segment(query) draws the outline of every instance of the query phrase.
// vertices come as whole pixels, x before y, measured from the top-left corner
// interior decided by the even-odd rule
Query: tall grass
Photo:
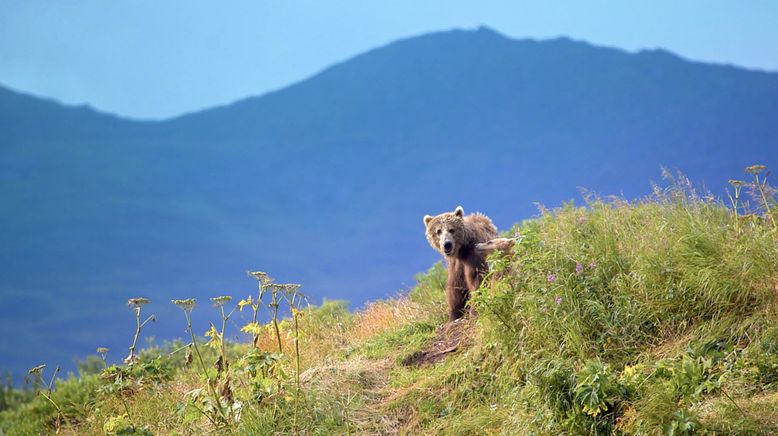
[[[475,300],[499,339],[512,352],[541,354],[580,359],[607,354],[609,362],[621,365],[635,359],[647,347],[680,337],[685,332],[713,320],[728,336],[724,339],[739,340],[735,326],[743,319],[761,310],[775,298],[776,264],[778,253],[774,231],[765,225],[749,225],[736,232],[728,210],[714,203],[690,201],[686,198],[661,198],[657,201],[628,204],[594,200],[584,208],[568,206],[548,213],[536,221],[527,222],[519,229],[523,237],[513,261],[497,263],[494,274],[508,268],[513,272],[492,285]]]
[[[570,204],[543,213],[539,219],[527,221],[513,230],[522,237],[511,258],[493,258],[492,280],[474,298],[486,341],[497,346],[505,362],[502,371],[524,380],[511,386],[528,407],[514,412],[524,422],[545,429],[579,432],[647,431],[652,428],[680,432],[697,430],[704,415],[695,409],[707,398],[719,397],[737,410],[737,403],[728,392],[727,380],[737,378],[732,368],[749,364],[737,358],[758,346],[760,336],[778,321],[775,302],[778,295],[778,234],[770,218],[775,212],[769,208],[745,221],[710,196],[700,196],[679,176],[667,190],[655,189],[653,196],[636,202],[590,197],[582,208]],[[749,371],[761,372],[771,378],[778,368],[750,367]]]

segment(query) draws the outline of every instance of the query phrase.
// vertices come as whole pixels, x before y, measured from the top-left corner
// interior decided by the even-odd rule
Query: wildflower
[[[551,283],[555,282],[556,278],[556,275],[554,274],[548,274],[547,279],[548,282]]]
[[[46,368],[46,364],[42,364],[28,370],[28,374],[41,374],[44,368],[45,369]]]
[[[220,297],[215,297],[211,298],[212,303],[214,307],[219,307],[223,306],[232,300],[232,296],[218,296]]]
[[[127,304],[132,308],[138,308],[146,304],[150,303],[150,300],[147,298],[140,297],[136,298],[132,298],[128,299]]]
[[[562,297],[557,295],[554,300],[557,306],[561,305],[562,301]]]
[[[521,237],[521,233],[520,229],[517,229],[514,233],[514,235],[513,235],[515,239],[519,239],[517,238]]]
[[[586,217],[584,216],[580,216],[577,220],[577,224],[580,225],[584,224],[586,220]]]
[[[259,271],[255,271],[253,272],[249,272],[248,274],[253,277],[260,282],[262,286],[266,286],[273,282],[273,280],[267,273]]]
[[[580,274],[583,272],[584,268],[581,262],[576,262],[575,270],[576,274]]]
[[[171,302],[183,310],[187,312],[191,312],[195,306],[196,304],[196,299],[192,298],[188,299],[171,300]]]
[[[746,168],[745,169],[746,172],[751,174],[753,175],[757,175],[761,173],[766,167],[765,165],[753,165]]]
[[[731,185],[736,188],[739,188],[748,184],[748,183],[743,181],[730,179],[728,182]]]
[[[588,267],[592,270],[596,269],[597,265],[595,261],[593,261],[589,263]]]

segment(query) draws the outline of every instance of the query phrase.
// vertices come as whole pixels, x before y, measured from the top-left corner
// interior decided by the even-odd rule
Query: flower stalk
[[[226,423],[229,423],[228,418],[223,409],[219,397],[216,392],[212,383],[210,376],[199,349],[192,325],[191,313],[196,304],[196,300],[192,298],[193,299],[179,300],[171,300],[171,302],[183,310],[187,324],[187,330],[190,334],[192,341],[192,345],[203,373],[206,379],[206,383],[211,394],[215,402],[219,413]]]
[[[129,355],[124,360],[125,364],[132,365],[137,361],[136,348],[138,339],[142,329],[149,321],[156,321],[155,315],[151,315],[142,322],[141,321],[141,307],[146,304],[150,303],[149,299],[140,297],[142,298],[132,298],[128,300],[128,305],[134,310],[136,321],[136,328],[133,340],[131,345],[129,348]]]

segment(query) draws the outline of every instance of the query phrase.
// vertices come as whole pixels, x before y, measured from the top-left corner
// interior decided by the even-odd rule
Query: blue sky
[[[163,118],[259,94],[288,85],[348,57],[401,38],[439,30],[488,26],[513,38],[544,38],[564,36],[632,51],[644,48],[665,48],[687,58],[778,71],[778,2],[770,0],[734,1],[553,1],[452,1],[396,0],[383,2],[359,0],[302,1],[290,0],[261,0],[220,2],[193,0],[109,0],[49,1],[29,0],[0,0],[0,84],[41,96],[49,96],[68,103],[86,103],[105,111],[138,118]]]

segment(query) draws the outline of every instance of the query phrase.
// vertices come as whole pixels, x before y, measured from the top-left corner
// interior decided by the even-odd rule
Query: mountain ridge
[[[743,72],[770,75],[777,75],[778,71],[744,66],[732,63],[696,60],[660,47],[630,50],[614,46],[595,44],[582,39],[578,39],[567,36],[561,36],[546,38],[511,38],[487,26],[480,26],[474,29],[458,28],[414,35],[402,38],[349,57],[320,69],[303,79],[257,94],[252,94],[222,103],[217,103],[198,109],[188,110],[176,115],[158,119],[150,119],[133,117],[94,107],[88,103],[75,104],[65,103],[55,97],[45,96],[19,89],[0,83],[0,93],[15,94],[59,106],[66,109],[83,109],[92,113],[135,123],[148,123],[153,124],[164,123],[214,110],[222,109],[251,100],[261,99],[280,92],[296,85],[307,81],[338,66],[380,50],[409,41],[414,42],[421,38],[452,34],[479,34],[516,43],[542,44],[555,42],[575,45],[581,47],[609,51],[625,55],[646,56],[660,55],[664,57],[690,64],[697,64],[703,66],[737,70]]]

